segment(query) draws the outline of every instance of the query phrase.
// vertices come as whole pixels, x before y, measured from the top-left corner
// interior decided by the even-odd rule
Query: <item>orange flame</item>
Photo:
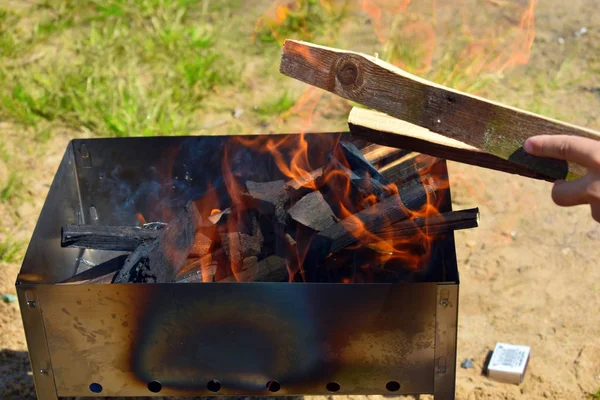
[[[353,276],[342,276],[338,280],[345,283],[370,281],[374,264],[384,267],[397,260],[406,267],[415,269],[422,268],[428,261],[436,235],[429,232],[426,224],[413,235],[406,237],[395,234],[392,228],[372,233],[356,213],[361,211],[367,213],[374,212],[371,207],[380,201],[374,194],[362,195],[355,193],[351,179],[342,169],[330,166],[324,156],[315,158],[305,134],[311,127],[316,113],[323,110],[322,103],[323,90],[307,87],[294,106],[279,117],[281,121],[298,116],[300,135],[284,136],[237,137],[232,139],[232,143],[270,156],[277,168],[287,179],[286,188],[319,191],[328,195],[327,201],[335,210],[335,215],[347,225],[356,240],[347,250],[372,252],[373,265],[361,265]],[[383,55],[391,62],[412,72],[423,74],[436,72],[436,62],[445,58],[438,47],[445,37],[443,18],[447,13],[439,10],[435,0],[425,4],[408,0],[361,0],[361,10],[370,17],[374,32],[384,49]],[[520,16],[520,23],[497,29],[482,28],[472,23],[473,16],[467,0],[461,0],[462,36],[467,38],[466,42],[457,40],[456,59],[446,75],[439,80],[454,84],[453,80],[458,74],[476,78],[480,73],[498,73],[528,62],[535,34],[534,18],[535,0],[530,0],[526,9],[496,0],[489,0],[481,7],[508,7],[503,9]],[[444,199],[439,196],[440,190],[447,188],[448,182],[439,180],[440,172],[430,156],[413,156],[413,163],[424,186],[430,188],[425,205],[418,210],[404,210],[410,219],[431,217],[439,214],[439,208]],[[266,26],[279,44],[286,38],[281,36],[279,27],[293,19],[307,39],[314,34],[308,30],[308,23],[298,11],[302,6],[302,0],[290,1],[276,0],[256,22],[254,40],[259,30]],[[225,150],[222,166],[222,172],[231,202],[229,216],[223,229],[227,232],[237,232],[248,211],[243,188],[231,168],[230,159],[232,149]],[[303,266],[311,246],[312,237],[299,227],[293,247],[294,259],[286,259],[290,280],[307,279]],[[228,205],[219,204],[215,195],[208,193],[198,202],[202,217],[216,215]],[[200,261],[203,278],[208,280],[215,260],[205,257]],[[244,267],[239,259],[231,258],[230,272],[237,277]],[[339,253],[328,255],[325,263],[342,263],[347,254]],[[324,140],[318,147],[324,154],[337,147],[337,143]],[[333,156],[344,167],[350,167],[341,150],[333,150]],[[229,240],[229,253],[241,253],[240,241]],[[320,0],[324,11],[331,11],[337,6],[332,1]],[[390,196],[398,195],[398,186],[392,185],[386,188]],[[306,47],[303,57],[311,61],[313,56]],[[367,176],[367,186],[372,185],[371,177]],[[420,14],[415,12],[424,7],[425,11]]]
[[[384,47],[383,56],[386,60],[413,73],[421,74],[433,71],[440,83],[454,84],[453,77],[459,73],[473,81],[481,73],[501,73],[511,68],[528,62],[535,35],[534,13],[535,9],[535,0],[529,0],[527,8],[523,9],[514,3],[495,0],[488,0],[483,4],[473,4],[473,1],[465,0],[443,4],[444,8],[442,13],[438,12],[436,1],[432,0],[429,9],[422,3],[411,3],[410,1],[362,0],[362,11],[370,17],[373,29],[379,41]],[[439,74],[448,66],[442,66],[438,73],[435,69],[434,62],[447,63],[448,54],[457,50],[458,57],[450,74],[445,80],[439,78]],[[468,39],[461,49],[455,46],[464,41],[452,26],[457,3],[460,11],[462,36]],[[504,21],[511,19],[513,13],[520,16],[520,24],[508,24]],[[486,15],[495,22],[482,27],[480,15]],[[438,48],[437,37],[451,37],[447,44]],[[506,15],[506,19],[498,19],[499,9]],[[440,19],[440,15],[447,15],[447,21]],[[470,20],[477,22],[474,26]]]
[[[385,14],[396,14],[405,10],[411,2],[411,0],[393,1],[395,0],[362,0],[362,9],[371,19],[374,31],[379,41],[383,44],[388,40],[390,32],[390,26],[385,23]]]
[[[142,213],[137,212],[139,213],[136,213],[136,217],[138,221],[141,226],[146,224],[147,223],[146,220],[142,214]]]
[[[519,33],[513,42],[511,55],[501,67],[500,72],[517,65],[527,64],[530,56],[531,50],[535,36],[535,25],[534,20],[535,0],[530,0],[529,6],[525,11],[521,19],[519,27]]]

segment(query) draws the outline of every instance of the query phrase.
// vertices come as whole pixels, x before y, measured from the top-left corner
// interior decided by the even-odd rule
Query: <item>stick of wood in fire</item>
[[[531,156],[522,149],[526,139],[539,134],[561,135],[575,135],[600,140],[600,133],[592,130],[548,118],[442,86],[413,75],[379,59],[368,55],[321,46],[287,39],[283,47],[280,71],[284,74],[421,127],[433,132],[458,140],[481,151],[495,155],[516,165],[514,172],[531,177],[531,169],[549,180],[573,179],[586,173],[585,168],[575,164],[562,161]],[[460,161],[467,159],[475,165],[480,161],[462,153]],[[393,146],[398,144],[382,140],[381,136],[380,143]],[[485,165],[494,168],[496,164]]]

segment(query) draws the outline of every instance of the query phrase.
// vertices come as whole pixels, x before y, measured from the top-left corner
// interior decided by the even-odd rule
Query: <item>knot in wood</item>
[[[341,84],[345,86],[351,85],[355,84],[358,78],[358,66],[352,62],[346,62],[342,63],[340,67],[338,67],[337,77]]]

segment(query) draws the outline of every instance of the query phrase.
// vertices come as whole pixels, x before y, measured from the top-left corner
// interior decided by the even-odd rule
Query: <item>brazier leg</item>
[[[437,291],[435,349],[434,382],[434,400],[454,400],[455,396],[456,362],[456,340],[458,309],[458,285],[454,284],[438,284]]]
[[[38,400],[57,400],[58,398],[51,365],[42,315],[42,309],[35,289],[22,287],[17,286],[17,290],[22,317],[24,324],[31,366]]]

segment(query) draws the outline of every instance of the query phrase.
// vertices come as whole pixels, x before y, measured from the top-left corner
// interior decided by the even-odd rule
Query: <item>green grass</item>
[[[600,400],[600,389],[597,390],[597,391],[590,396],[590,400]]]
[[[7,237],[8,238],[0,239],[0,262],[11,263],[18,261],[20,259],[22,251],[24,247],[24,242],[16,241]]]
[[[23,194],[25,186],[22,179],[22,173],[19,169],[14,167],[19,164],[16,163],[14,155],[8,149],[6,143],[0,140],[0,207],[3,203],[9,205],[14,205],[15,201],[24,198]]]
[[[43,129],[45,121],[75,129],[86,129],[101,136],[166,135],[185,134],[194,129],[193,114],[202,108],[204,98],[220,87],[236,84],[239,71],[214,47],[217,33],[207,19],[200,16],[198,2],[179,0],[159,0],[131,1],[114,0],[107,2],[84,2],[58,1],[48,2],[29,10],[21,17],[8,12],[1,14],[3,27],[8,32],[0,43],[2,55],[14,55],[15,43],[22,42],[22,47],[52,53],[38,61],[15,67],[13,61],[4,56],[0,65],[0,80],[5,83],[0,88],[0,117],[27,126]],[[38,18],[30,32],[19,28],[21,18]],[[60,55],[53,51],[57,42],[61,44]]]
[[[476,56],[467,55],[465,51],[469,46],[472,39],[466,36],[456,35],[453,40],[444,46],[444,51],[439,55],[439,45],[435,48],[437,52],[432,55],[431,43],[415,40],[411,38],[402,36],[394,38],[386,43],[380,56],[384,60],[394,63],[409,72],[445,86],[472,93],[480,93],[493,82],[500,80],[500,75],[492,71],[487,71],[479,66],[488,64],[496,55],[487,53]]]
[[[293,107],[297,100],[287,89],[281,95],[273,99],[269,99],[265,101],[255,108],[255,112],[260,115],[266,117],[279,116]]]
[[[13,170],[9,174],[7,181],[0,189],[0,201],[8,202],[13,200],[19,197],[24,187],[19,173]]]

